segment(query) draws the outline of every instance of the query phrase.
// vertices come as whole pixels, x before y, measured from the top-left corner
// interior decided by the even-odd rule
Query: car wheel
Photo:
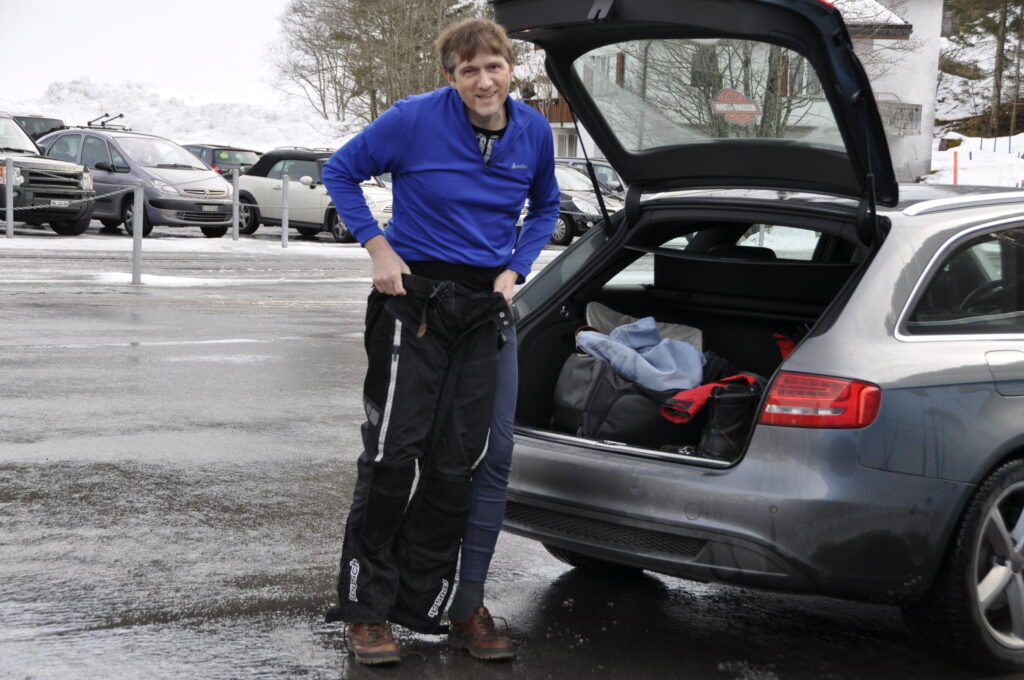
[[[227,232],[229,228],[225,226],[219,227],[204,226],[200,228],[205,237],[210,238],[216,238],[223,237]]]
[[[560,213],[556,221],[554,231],[550,239],[550,243],[556,245],[566,245],[570,243],[573,237],[575,227],[571,219],[563,213]]]
[[[570,550],[544,543],[543,547],[554,557],[560,561],[587,572],[619,578],[625,578],[640,575],[643,570],[638,568],[614,563],[582,555]]]
[[[73,236],[83,234],[88,228],[91,221],[91,217],[87,216],[76,220],[58,221],[51,221],[50,226],[53,231],[59,235],[64,236]]]
[[[250,235],[256,232],[260,225],[260,214],[254,200],[246,196],[239,196],[239,233],[245,235]]]
[[[943,564],[929,591],[921,601],[903,608],[912,628],[934,641],[940,651],[963,662],[997,671],[1024,670],[1024,460],[1016,460],[1001,466],[986,479],[975,492],[952,539]]]
[[[312,238],[319,234],[322,230],[321,228],[311,227],[296,227],[297,230],[301,237]]]
[[[115,229],[120,226],[122,222],[118,219],[113,219],[103,218],[99,220],[104,228]]]
[[[125,230],[128,235],[133,235],[134,200],[130,198],[129,200],[125,201],[122,211],[122,222]],[[148,236],[152,232],[153,226],[149,219],[147,214],[143,210],[143,225],[142,236]]]
[[[355,238],[349,231],[343,220],[337,215],[336,211],[331,210],[328,215],[327,219],[329,223],[329,228],[336,242],[341,243],[350,243],[355,241]]]

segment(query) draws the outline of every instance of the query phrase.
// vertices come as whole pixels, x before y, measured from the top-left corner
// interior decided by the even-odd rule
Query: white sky
[[[269,51],[279,35],[279,19],[289,0],[100,0],[88,3],[82,0],[0,0],[0,43],[3,47],[3,65],[0,69],[0,102],[38,99],[50,83],[81,78],[118,85],[127,80],[151,84],[158,93],[204,102],[235,102],[271,104],[279,95],[269,84],[274,78]]]

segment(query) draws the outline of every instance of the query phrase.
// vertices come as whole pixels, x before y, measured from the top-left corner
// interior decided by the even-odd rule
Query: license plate
[[[219,206],[215,205],[202,205],[201,210],[205,212],[219,212]]]
[[[70,200],[54,199],[50,199],[50,206],[55,207],[69,207],[70,203]]]

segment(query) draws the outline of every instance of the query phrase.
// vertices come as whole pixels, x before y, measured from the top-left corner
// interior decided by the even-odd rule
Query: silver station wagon
[[[625,208],[599,223],[528,283],[517,295],[520,365],[516,443],[505,529],[543,543],[553,555],[575,566],[613,574],[644,569],[676,576],[900,605],[910,624],[956,660],[997,671],[1024,667],[1024,192],[993,188],[897,185],[873,93],[839,12],[828,3],[806,0],[624,0],[620,2],[495,0],[495,16],[514,36],[544,47],[550,76],[628,186]],[[701,417],[677,425],[662,414],[700,404],[693,392],[648,393],[592,367],[576,348],[579,327],[651,316],[665,329],[685,328],[703,354],[705,383],[738,374],[765,378],[738,390],[710,387]],[[566,395],[586,395],[568,418]]]

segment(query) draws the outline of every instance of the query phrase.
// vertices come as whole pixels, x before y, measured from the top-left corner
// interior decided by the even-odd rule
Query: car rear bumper
[[[819,433],[759,426],[745,458],[732,468],[714,469],[676,461],[647,459],[595,448],[548,441],[533,433],[518,431],[505,522],[508,531],[594,557],[682,577],[887,602],[914,600],[929,586],[940,560],[952,523],[973,487],[935,479],[873,470],[859,465],[849,434]],[[814,451],[815,453],[778,455],[771,451]]]

